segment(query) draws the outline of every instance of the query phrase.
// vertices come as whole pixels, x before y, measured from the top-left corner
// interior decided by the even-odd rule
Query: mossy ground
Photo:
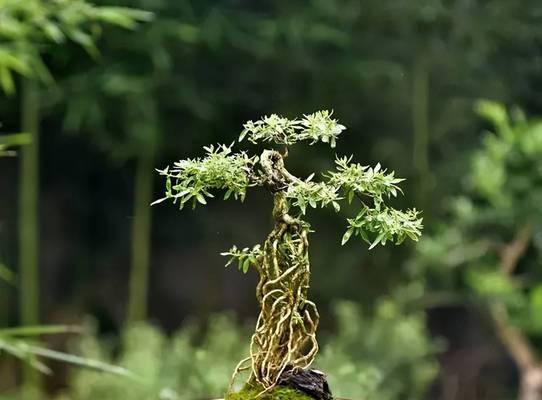
[[[261,388],[250,386],[247,385],[244,389],[237,393],[231,393],[226,396],[225,400],[295,400],[314,400],[313,398],[301,392],[291,388],[279,386],[267,393],[259,397],[255,397],[262,392]]]

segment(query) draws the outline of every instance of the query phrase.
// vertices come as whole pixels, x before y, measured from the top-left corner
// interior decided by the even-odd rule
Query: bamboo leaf
[[[81,357],[74,355],[56,351],[40,347],[29,345],[27,345],[27,349],[28,353],[41,357],[60,361],[81,367],[108,373],[129,377],[135,377],[128,369],[122,367],[113,365],[96,360]]]
[[[82,331],[81,327],[69,325],[42,325],[40,326],[26,326],[11,328],[6,328],[0,329],[0,336],[34,336],[54,334],[71,333],[81,333]]]

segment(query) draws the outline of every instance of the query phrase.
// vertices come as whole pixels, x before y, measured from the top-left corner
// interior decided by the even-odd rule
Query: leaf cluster
[[[256,245],[251,248],[246,247],[242,249],[239,249],[234,245],[226,252],[221,253],[222,256],[227,256],[231,257],[225,266],[227,267],[234,262],[237,261],[238,265],[238,269],[244,273],[247,273],[250,267],[258,264],[263,254],[263,252],[260,245]]]
[[[336,211],[340,211],[340,206],[339,201],[343,199],[339,195],[337,188],[324,182],[312,182],[310,179],[314,176],[312,175],[304,181],[298,180],[292,183],[286,190],[286,197],[291,200],[291,205],[298,208],[303,215],[306,214],[307,206],[314,208],[318,207],[323,208],[327,206],[332,205]]]
[[[371,196],[376,202],[381,202],[384,197],[396,197],[398,193],[402,193],[402,190],[396,185],[405,180],[400,178],[396,178],[393,171],[389,172],[381,167],[379,162],[374,168],[369,166],[364,166],[358,163],[351,163],[352,157],[342,157],[336,159],[336,171],[328,173],[328,183],[343,190],[350,204],[355,196],[361,194]]]
[[[312,144],[319,142],[328,143],[333,148],[335,147],[337,138],[346,128],[336,120],[332,118],[332,112],[325,110],[306,115],[301,119],[289,119],[276,114],[272,114],[256,121],[249,121],[244,124],[244,128],[241,133],[239,139],[241,141],[246,137],[249,141],[256,144],[260,142],[272,142],[283,145],[291,145],[301,141],[308,140]]]
[[[399,245],[407,238],[417,241],[421,235],[422,224],[422,220],[419,216],[419,212],[415,209],[407,210],[406,212],[388,207],[380,209],[368,207],[364,205],[360,212],[353,218],[347,219],[349,226],[342,239],[343,244],[349,240],[352,235],[359,236],[366,242],[370,244],[369,250],[380,244],[384,245],[389,241]],[[371,239],[367,233],[373,233],[377,238]]]
[[[232,196],[236,199],[244,200],[247,188],[252,185],[251,176],[252,167],[257,161],[257,157],[250,157],[244,152],[232,153],[232,145],[219,145],[215,146],[205,146],[206,156],[202,158],[188,159],[175,162],[173,168],[167,167],[163,170],[157,170],[160,174],[166,177],[166,190],[165,197],[152,203],[154,204],[170,199],[179,204],[181,210],[187,202],[191,201],[194,208],[198,203],[207,204],[206,198],[213,198],[212,189],[218,189],[225,190],[224,200]]]
[[[347,219],[349,226],[342,239],[342,244],[346,244],[353,235],[361,237],[364,241],[370,244],[370,250],[379,244],[385,245],[389,241],[400,244],[407,238],[417,241],[421,235],[422,219],[416,209],[403,211],[387,206],[384,200],[403,192],[398,185],[403,179],[395,177],[394,171],[388,172],[378,164],[374,167],[364,166],[358,163],[351,163],[352,157],[336,158],[336,170],[326,174],[329,183],[337,191],[342,191],[349,204],[356,198],[360,200],[361,208],[356,217]],[[374,234],[372,239],[369,234]]]

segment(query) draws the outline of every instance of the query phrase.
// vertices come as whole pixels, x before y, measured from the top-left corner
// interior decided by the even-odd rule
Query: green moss
[[[268,393],[256,398],[257,395],[262,392],[261,388],[255,387],[251,387],[247,385],[244,389],[237,393],[231,393],[226,396],[225,400],[297,400],[314,400],[311,397],[301,392],[291,388],[281,386],[277,387]]]

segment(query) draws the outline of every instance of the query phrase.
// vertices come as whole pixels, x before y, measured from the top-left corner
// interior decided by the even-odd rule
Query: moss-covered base
[[[225,400],[295,400],[315,400],[307,395],[301,392],[291,388],[287,387],[279,386],[267,393],[261,396],[255,397],[262,392],[261,388],[257,388],[248,386],[241,391],[237,393],[231,393],[226,396]]]

